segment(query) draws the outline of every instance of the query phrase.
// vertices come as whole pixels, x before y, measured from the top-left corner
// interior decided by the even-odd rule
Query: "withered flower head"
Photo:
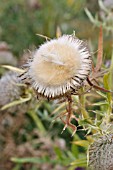
[[[23,91],[23,87],[18,85],[21,83],[18,77],[17,78],[17,73],[11,72],[7,72],[6,74],[1,77],[0,82],[0,107],[4,107],[3,106],[12,102],[16,100],[20,99],[21,95],[22,97]],[[16,110],[17,107],[12,107],[8,109],[8,111],[12,112]]]
[[[113,168],[113,151],[112,153],[113,149],[113,134],[109,134],[104,136],[103,136],[99,138],[90,146],[89,151],[89,168],[92,170],[112,170]]]
[[[67,95],[70,94],[76,93],[78,89],[82,86],[83,81],[87,78],[91,70],[91,65],[92,61],[90,53],[86,44],[81,40],[80,40],[74,36],[70,35],[63,35],[63,36],[46,42],[42,45],[33,53],[32,58],[32,59],[27,61],[29,62],[25,65],[27,68],[23,76],[21,77],[24,79],[29,79],[32,86],[35,90],[36,90],[37,94],[50,99],[62,97]]]

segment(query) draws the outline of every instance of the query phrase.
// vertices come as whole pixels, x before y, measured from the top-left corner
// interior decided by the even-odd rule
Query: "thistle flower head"
[[[106,135],[99,138],[90,146],[89,151],[89,168],[91,168],[91,170],[112,170],[113,168],[113,134],[108,134],[110,135]]]
[[[21,82],[20,81],[17,76],[17,74],[12,72],[9,72],[7,73],[1,77],[0,82],[0,106],[3,106],[15,100],[19,99],[23,92],[22,87],[21,87],[17,85]]]
[[[61,37],[48,41],[42,45],[33,53],[32,60],[29,60],[27,64],[26,63],[27,69],[23,76],[23,79],[29,79],[32,86],[37,92],[37,94],[51,99],[52,98],[58,98],[69,94],[76,93],[76,92],[81,86],[84,80],[86,79],[90,72],[91,68],[91,57],[88,49],[84,42],[80,40],[74,36],[70,35],[64,35]]]

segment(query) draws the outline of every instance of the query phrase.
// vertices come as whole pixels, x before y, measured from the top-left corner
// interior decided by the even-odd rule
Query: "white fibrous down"
[[[29,60],[27,64],[26,63],[27,69],[27,70],[23,76],[23,79],[29,79],[32,86],[37,92],[37,94],[44,96],[48,98],[57,98],[73,92],[73,93],[77,91],[81,86],[83,82],[88,76],[91,70],[91,65],[92,61],[90,53],[85,43],[74,36],[70,35],[62,35],[64,36],[46,42],[42,45],[33,53],[32,60]]]

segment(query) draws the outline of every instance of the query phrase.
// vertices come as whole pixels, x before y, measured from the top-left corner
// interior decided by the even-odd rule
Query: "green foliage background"
[[[47,36],[50,37],[54,37],[56,32],[57,26],[61,28],[63,33],[68,33],[72,34],[73,30],[75,30],[80,37],[89,39],[87,38],[91,35],[91,30],[89,30],[89,26],[91,26],[91,25],[87,18],[84,11],[84,7],[87,7],[88,1],[84,0],[78,0],[80,1],[72,0],[57,0],[59,1],[51,0],[41,0],[37,1],[37,6],[34,5],[34,7],[30,7],[29,2],[33,0],[16,0],[18,1],[11,0],[9,1],[5,0],[1,0],[0,3],[0,39],[5,41],[12,45],[12,51],[16,54],[18,55],[23,53],[23,49],[27,49],[31,46],[33,45],[38,46],[42,41],[43,40],[36,36],[36,33],[42,34]],[[93,2],[94,6],[97,2]]]

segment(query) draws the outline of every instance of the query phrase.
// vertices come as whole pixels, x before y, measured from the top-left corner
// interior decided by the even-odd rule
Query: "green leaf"
[[[32,110],[26,113],[32,118],[35,123],[37,127],[41,132],[45,133],[46,131],[45,127],[44,127],[42,122],[40,118],[39,119],[38,114],[35,113],[37,112],[35,112]]]
[[[99,0],[98,2],[101,9],[105,12],[109,14],[110,11],[105,7],[102,1],[103,0]]]
[[[109,80],[110,74],[111,73],[108,73],[104,75],[104,80],[103,78],[104,82],[104,87],[108,90],[110,90]],[[108,92],[107,95],[108,100],[109,104],[112,102],[112,97],[111,93]]]
[[[71,151],[67,150],[66,153],[68,161],[68,166],[72,160],[73,161],[74,161],[76,157],[75,157]],[[79,154],[79,153],[78,152],[78,154]],[[70,158],[70,159],[69,160],[69,158]]]
[[[59,159],[60,160],[64,160],[64,155],[60,148],[56,147],[54,147],[54,150],[56,154]]]
[[[104,116],[104,113],[99,110],[89,110],[92,112],[98,115],[103,116]]]
[[[14,106],[24,103],[30,100],[31,98],[31,94],[29,94],[28,97],[24,98],[20,98],[19,100],[16,100],[3,106],[0,110],[2,110],[2,111]]]
[[[97,93],[104,98],[107,98],[106,94],[105,94],[100,91],[96,91],[96,93]]]
[[[108,105],[107,107],[105,121],[108,123],[110,120],[110,116],[112,112],[112,94],[111,93],[107,93],[107,97]],[[107,90],[110,90],[110,86],[109,81],[110,73],[108,73],[104,75],[104,85]]]
[[[108,105],[108,102],[106,101],[99,101],[101,102],[97,102],[91,105],[95,106]]]
[[[89,124],[89,120],[87,119],[79,119],[79,122],[78,120],[79,125],[84,126],[84,125],[88,125]]]
[[[65,107],[67,103],[63,102],[65,103],[60,104],[59,107],[58,107],[51,113],[54,114],[58,112],[63,108]]]
[[[110,73],[110,78],[109,76],[110,82],[110,87],[112,91],[113,89],[113,49],[112,51],[111,64],[109,71]]]
[[[85,140],[78,140],[80,141],[76,141],[72,142],[73,144],[87,148],[89,147],[89,141]]]
[[[95,20],[90,11],[86,8],[85,7],[85,11],[88,17],[92,23],[95,23]]]
[[[52,162],[50,163],[54,164],[58,161],[51,159],[48,160],[48,157],[38,158],[40,157],[32,157],[22,158],[18,158],[14,157],[10,159],[12,160],[10,161],[17,163],[22,163],[20,164],[27,163],[31,163],[42,164],[48,162]]]
[[[93,16],[90,11],[86,8],[85,7],[85,12],[91,22],[97,26],[100,27],[102,24],[100,21],[93,17]]]
[[[82,167],[80,166],[85,167],[87,167],[87,158],[85,157],[86,158],[77,159],[70,164],[70,165],[74,166],[73,165],[76,167],[80,167],[78,166]]]
[[[77,158],[79,157],[79,151],[78,146],[74,144],[74,141],[80,140],[79,136],[76,134],[75,133],[74,138],[72,142],[71,149],[73,155]]]
[[[21,164],[17,164],[12,170],[20,170],[22,165]]]

